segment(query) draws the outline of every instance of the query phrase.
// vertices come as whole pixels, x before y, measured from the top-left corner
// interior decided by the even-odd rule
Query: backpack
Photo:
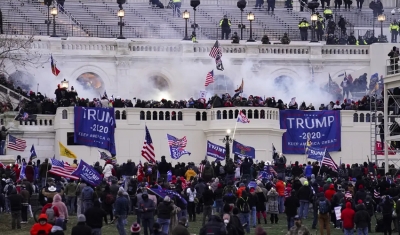
[[[243,205],[239,208],[241,213],[249,213],[251,211],[250,208],[248,201],[248,197],[245,201],[243,198],[240,199],[244,201]]]
[[[319,205],[318,203],[319,209],[319,213],[321,214],[325,214],[329,212],[329,209],[328,204],[326,200],[322,200],[324,201],[319,201]]]
[[[105,199],[105,203],[108,205],[110,205],[114,203],[115,202],[115,198],[114,197],[112,194],[107,194]]]
[[[219,174],[223,174],[221,175],[225,174],[225,171],[223,166],[221,165],[219,168]]]
[[[10,196],[12,192],[15,187],[14,185],[9,185],[5,188],[5,192],[6,196]]]
[[[82,194],[82,200],[86,201],[88,200],[92,200],[93,198],[93,194],[91,190],[89,188],[85,187],[82,191],[81,196]]]
[[[47,215],[47,219],[48,223],[53,224],[54,224],[55,220],[55,212],[53,207],[55,206],[51,206],[50,208],[47,208],[45,214]]]

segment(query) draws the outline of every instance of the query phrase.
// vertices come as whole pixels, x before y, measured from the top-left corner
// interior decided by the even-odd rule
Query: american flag
[[[177,139],[176,137],[169,139],[168,140],[169,146],[178,147],[185,148],[187,144],[187,140],[185,135],[182,139]]]
[[[237,118],[237,122],[246,123],[250,123],[250,122],[243,112],[241,110],[240,113],[239,113]]]
[[[337,172],[337,168],[338,169],[336,164],[330,155],[328,151],[325,151],[325,155],[322,160],[321,162],[321,166],[323,164],[327,166],[329,168],[336,172]]]
[[[80,178],[72,175],[71,174],[77,169],[72,167],[66,162],[61,161],[54,158],[51,159],[52,168],[48,172],[58,176],[75,180],[77,180]]]
[[[27,146],[25,140],[17,138],[11,135],[9,135],[8,143],[7,148],[17,151],[24,151]]]
[[[52,54],[51,57],[51,68],[53,75],[58,76],[60,72],[60,71],[57,67],[53,59]]]
[[[147,127],[148,126],[145,126],[145,130],[146,134],[145,133],[145,138],[143,146],[141,153],[144,158],[150,163],[155,162],[155,157],[154,148],[151,136]]]
[[[375,188],[374,191],[374,198],[380,198],[380,194]]]
[[[209,56],[215,59],[218,55],[221,56],[222,56],[222,51],[219,44],[218,40],[217,39],[214,45],[211,49],[210,54],[209,52]]]
[[[274,175],[277,176],[277,173],[273,167],[274,166],[269,165],[265,165],[267,166],[264,166],[264,171],[269,172],[269,173]]]
[[[212,83],[214,82],[214,75],[213,70],[209,72],[208,71],[205,82],[205,86],[207,86]]]

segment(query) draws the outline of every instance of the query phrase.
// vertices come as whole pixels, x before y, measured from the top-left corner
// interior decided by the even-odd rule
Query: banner
[[[234,140],[232,146],[232,150],[233,154],[237,154],[240,158],[248,157],[254,159],[255,157],[255,150],[253,147],[247,146],[244,145]]]
[[[92,147],[96,147],[108,150],[112,155],[116,155],[115,139],[114,134],[116,125],[114,117],[114,108],[78,107],[74,107],[74,143]]]
[[[82,180],[83,180],[87,183],[93,186],[97,186],[98,185],[102,182],[102,178],[100,174],[91,166],[82,160],[81,160],[78,166],[74,172],[71,174],[78,177]]]
[[[167,134],[168,143],[169,145],[171,158],[177,160],[175,159],[179,159],[181,156],[186,154],[191,155],[191,153],[185,150],[184,147],[186,147],[187,142],[186,137],[181,138],[183,139],[178,139],[175,137],[171,135]]]
[[[306,153],[308,155],[307,158],[317,160],[315,161],[321,162],[325,153],[325,149],[323,148],[310,147],[312,146],[308,147],[307,146]]]
[[[376,141],[376,143],[375,150],[376,150],[375,154],[378,155],[384,155],[385,153],[385,152],[382,142],[378,141]],[[396,155],[396,152],[394,148],[389,146],[388,147],[388,155]]]
[[[207,156],[209,156],[217,159],[218,160],[225,160],[226,150],[224,147],[211,143],[213,142],[207,141],[207,153],[206,151]]]
[[[202,99],[206,99],[207,93],[208,92],[202,90],[200,91],[199,92],[199,97],[197,98],[201,99],[204,98]]]
[[[285,154],[305,154],[305,146],[308,139],[311,141],[311,146],[319,148],[327,149],[328,152],[341,150],[341,130],[340,111],[335,110],[325,111],[312,111],[290,110],[280,110],[280,129],[286,129],[286,133],[283,134],[282,141],[282,152]]]

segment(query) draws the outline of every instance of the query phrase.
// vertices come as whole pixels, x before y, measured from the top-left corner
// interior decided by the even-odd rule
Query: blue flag
[[[75,144],[78,144],[92,147],[96,147],[108,150],[112,155],[116,155],[116,151],[115,140],[114,134],[116,125],[114,117],[114,108],[85,107],[74,107],[74,140]]]
[[[171,198],[175,198],[175,197],[182,201],[186,206],[187,202],[180,194],[175,191],[171,190],[166,190],[159,188],[158,189],[152,188],[150,188],[146,189],[154,193],[158,196],[162,198],[165,198],[165,196],[169,196]]]
[[[309,139],[311,142],[311,146],[317,146],[321,148],[327,149],[327,151],[341,151],[341,120],[340,111],[335,110],[319,111],[286,110],[279,110],[280,124],[280,128],[286,130],[282,137],[282,152],[285,154],[305,154],[305,146]]]
[[[172,159],[178,159],[182,156],[186,154],[190,155],[191,153],[185,150],[183,146],[186,146],[186,144],[183,145],[181,141],[183,140],[181,138],[181,140],[171,135],[167,134],[168,142],[170,150],[170,154]]]
[[[170,182],[172,181],[172,173],[173,172],[169,171],[167,173],[167,181]]]
[[[226,151],[225,147],[220,146],[213,143],[209,141],[207,141],[207,148],[206,157],[209,156],[217,159],[218,160],[225,160]]]
[[[19,179],[21,180],[25,178],[26,176],[25,171],[26,167],[26,163],[24,164],[22,164],[20,172],[20,176]]]
[[[32,160],[38,157],[37,156],[33,143],[32,146],[30,150],[31,155],[30,156],[30,160]]]
[[[93,186],[96,186],[100,184],[102,180],[102,178],[100,174],[91,166],[82,160],[81,160],[78,166],[74,172],[70,175],[73,175],[77,177],[79,177],[87,183]]]
[[[234,140],[232,146],[233,153],[238,155],[241,158],[248,157],[254,159],[255,157],[255,149],[252,147],[244,145]]]
[[[321,162],[325,154],[325,149],[321,148],[311,147],[311,146],[307,148],[306,153],[308,156],[307,158],[313,159],[319,162]]]

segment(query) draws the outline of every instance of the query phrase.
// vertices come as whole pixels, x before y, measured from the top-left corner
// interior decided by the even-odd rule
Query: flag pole
[[[235,132],[236,132],[237,124],[238,123],[236,118],[236,122],[234,130],[232,137],[232,142],[234,140]],[[233,146],[232,145],[230,150],[231,152],[232,157],[233,155]]]
[[[320,163],[320,168],[318,172],[318,176],[320,173],[320,171],[322,167],[322,161],[324,160],[326,153],[327,148],[325,148],[324,156],[323,157]]]

